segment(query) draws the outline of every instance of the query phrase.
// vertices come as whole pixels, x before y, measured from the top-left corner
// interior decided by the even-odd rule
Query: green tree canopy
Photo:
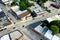
[[[20,0],[20,10],[24,10],[33,5],[35,5],[33,3],[29,3],[28,0]]]
[[[20,7],[21,10],[25,10],[27,7],[25,3],[23,2],[21,2]]]
[[[31,14],[32,12],[28,7],[27,9]]]
[[[50,21],[50,25],[55,25],[59,27],[60,29],[60,20],[55,20],[51,22]]]
[[[49,0],[38,0],[38,3],[42,5],[43,4],[47,1]]]
[[[13,4],[12,2],[11,6],[16,5],[18,5],[20,10],[24,10],[33,5],[35,5],[33,3],[29,3],[29,1],[27,0],[13,0]]]
[[[59,32],[59,28],[57,26],[53,25],[51,25],[50,29],[52,30],[53,34],[58,34]]]
[[[13,0],[13,3],[10,5],[17,5],[18,0]]]

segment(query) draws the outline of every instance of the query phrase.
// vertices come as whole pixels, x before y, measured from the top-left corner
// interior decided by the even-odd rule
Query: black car
[[[38,15],[33,11],[31,14],[32,17],[36,17]]]

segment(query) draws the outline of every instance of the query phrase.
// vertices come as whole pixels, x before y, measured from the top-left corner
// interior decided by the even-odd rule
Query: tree
[[[11,6],[14,5],[18,5],[20,10],[24,10],[33,5],[35,5],[33,3],[29,3],[28,0],[13,0],[13,4],[12,2]]]
[[[34,6],[34,3],[29,3],[28,1],[27,6],[27,7]]]
[[[60,29],[60,20],[55,20],[51,22],[50,21],[50,25],[55,25],[59,27]]]
[[[19,7],[20,5],[20,10],[21,10],[29,9],[27,8],[31,6],[35,4],[32,3],[29,3],[28,0],[20,0],[20,4]]]
[[[32,0],[30,1],[34,1],[36,0]]]
[[[28,7],[27,9],[31,14],[32,12]]]
[[[51,13],[51,10],[48,10],[47,6],[46,8],[45,6],[45,10],[50,13]]]
[[[47,26],[49,29],[50,25],[49,22],[47,20],[43,20],[45,21],[42,21],[42,26]]]
[[[25,3],[23,2],[21,2],[20,6],[20,10],[25,10],[27,7]]]
[[[13,3],[10,5],[17,5],[17,1],[19,0],[13,0]]]
[[[53,34],[58,34],[59,32],[59,28],[57,26],[53,25],[51,25],[50,29],[52,30]]]
[[[49,0],[38,0],[38,4],[42,5],[43,4],[47,1]]]

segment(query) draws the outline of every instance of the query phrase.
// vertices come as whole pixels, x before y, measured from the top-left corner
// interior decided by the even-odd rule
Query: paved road
[[[46,18],[50,17],[54,15],[59,14],[59,11],[56,12],[56,9],[55,11],[51,11],[53,12],[49,14],[50,13],[46,13],[44,17],[36,17],[35,20],[32,20],[28,22],[24,23],[18,22],[17,25],[20,26],[19,28],[22,29],[20,27],[22,27],[22,25],[24,25],[28,27],[30,27],[26,25],[28,25],[41,20],[41,21],[46,20]],[[41,37],[35,33],[30,29],[24,29],[22,28],[24,31],[23,31],[25,34],[31,36],[29,37],[33,37],[31,38],[35,40],[40,40]],[[27,31],[25,31],[25,30],[26,30]],[[28,33],[27,34],[27,32],[28,32]],[[35,35],[35,36],[34,37],[34,35]]]
[[[57,13],[55,9],[55,11],[52,11],[52,13],[46,13],[45,11],[45,16],[43,17],[44,16],[38,17],[36,17],[35,20],[31,20],[27,22],[23,23],[25,22],[20,22],[20,21],[16,23],[17,24],[10,26],[12,27],[8,27],[8,29],[1,32],[0,31],[0,36],[4,35],[14,30],[18,30],[17,29],[23,32],[24,33],[29,37],[34,40],[40,40],[41,37],[30,29],[24,28],[21,26],[24,25],[28,27],[27,25],[28,25],[37,21],[40,21],[41,19],[41,21],[46,19],[48,17],[55,15],[59,13],[57,10]],[[14,20],[16,19],[8,12],[6,11],[8,11],[5,7],[4,5],[0,4],[0,8],[3,8],[5,13],[8,13],[9,17],[10,17]],[[13,29],[14,25],[16,28],[16,29]]]
[[[13,22],[16,22],[16,20],[12,14],[8,12],[10,9],[7,9],[9,8],[0,3],[0,8],[2,8],[5,14],[9,16],[9,18],[11,18]]]

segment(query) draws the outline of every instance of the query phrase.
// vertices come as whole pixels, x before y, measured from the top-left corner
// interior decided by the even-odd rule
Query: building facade
[[[56,4],[60,6],[60,0],[51,0],[57,3]]]

